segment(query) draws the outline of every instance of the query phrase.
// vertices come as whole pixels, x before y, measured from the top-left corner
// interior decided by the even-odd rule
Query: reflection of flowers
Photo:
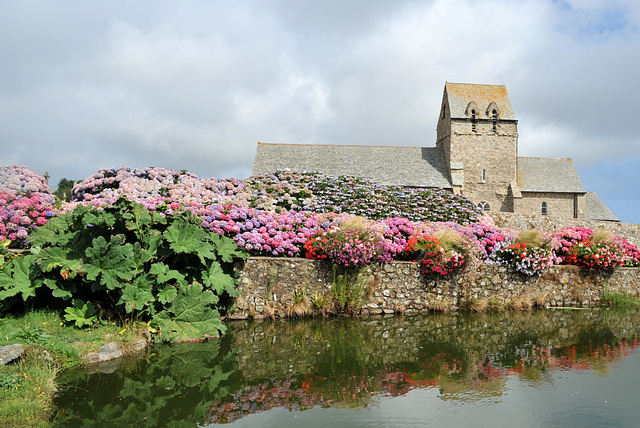
[[[449,383],[457,379],[466,384],[470,381],[486,382],[512,375],[519,375],[531,370],[543,372],[556,368],[577,371],[590,370],[594,365],[616,361],[640,347],[640,339],[622,340],[616,344],[603,343],[599,346],[584,344],[549,346],[530,345],[505,354],[484,355],[476,362],[458,358],[444,351],[431,356],[423,356],[411,369],[388,366],[356,375],[343,373],[328,377],[309,374],[299,377],[289,376],[282,379],[275,378],[237,390],[225,400],[212,403],[206,423],[229,423],[248,415],[280,407],[293,411],[307,410],[316,406],[329,407],[365,407],[372,396],[381,394],[393,397],[402,396],[414,389],[437,387],[444,378]]]

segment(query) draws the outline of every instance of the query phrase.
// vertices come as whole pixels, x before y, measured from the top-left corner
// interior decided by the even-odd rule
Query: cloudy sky
[[[162,167],[193,172],[202,177],[249,177],[257,142],[422,146],[435,146],[436,124],[444,82],[506,84],[519,124],[520,156],[572,157],[587,191],[596,191],[622,221],[640,223],[640,145],[638,112],[640,64],[640,6],[636,0],[364,0],[146,1],[0,0],[0,165],[19,164],[37,172],[49,171],[53,185],[61,178],[82,179],[105,167]]]

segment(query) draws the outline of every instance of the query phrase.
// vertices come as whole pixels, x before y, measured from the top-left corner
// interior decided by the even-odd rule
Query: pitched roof
[[[477,107],[477,118],[488,118],[487,111],[492,101],[496,103],[499,113],[499,118],[506,120],[515,120],[516,118],[507,93],[506,87],[502,85],[472,84],[455,83],[445,83],[445,97],[447,98],[451,117],[455,119],[468,119],[467,109],[470,102],[474,102]]]
[[[585,193],[581,180],[575,167],[571,159],[557,158],[546,158],[518,157],[518,167],[517,182],[522,192],[546,192],[569,193]]]
[[[585,196],[586,202],[586,217],[591,220],[619,221],[620,221],[599,197],[596,193],[592,192],[588,192]]]
[[[319,171],[332,175],[350,175],[375,181],[382,184],[418,187],[433,187],[452,188],[448,178],[445,156],[439,148],[380,146],[286,144],[258,143],[252,174],[267,173],[286,168],[301,171]]]

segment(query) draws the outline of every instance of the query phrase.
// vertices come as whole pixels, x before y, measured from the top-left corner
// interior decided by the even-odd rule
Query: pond
[[[267,426],[341,427],[504,426],[533,427],[623,427],[640,426],[640,310],[587,309],[583,310],[551,310],[482,314],[431,314],[377,318],[339,318],[230,323],[228,332],[222,339],[203,343],[160,346],[150,349],[142,358],[125,360],[88,371],[77,370],[64,373],[59,379],[62,389],[56,400],[57,414],[54,426],[152,426],[191,427],[221,424],[244,427]]]

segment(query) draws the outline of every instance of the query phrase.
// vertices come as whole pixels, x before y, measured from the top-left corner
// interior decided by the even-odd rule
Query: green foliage
[[[36,288],[41,285],[42,281],[39,276],[41,271],[34,262],[34,256],[29,255],[13,259],[8,263],[0,274],[0,301],[19,295],[26,301],[29,297],[34,297]]]
[[[12,339],[20,339],[21,342],[32,343],[39,343],[48,341],[52,336],[44,331],[41,327],[30,327],[30,326],[21,330],[12,332],[9,336]]]
[[[171,305],[154,317],[154,321],[158,323],[161,332],[160,341],[172,341],[205,339],[212,336],[216,336],[226,328],[219,319],[219,313],[213,308],[219,298],[210,290],[203,290],[202,285],[195,283],[179,289],[177,295]]]
[[[61,178],[57,185],[57,190],[53,194],[59,199],[65,201],[71,201],[72,191],[75,184],[80,182],[83,180],[73,181],[75,180],[70,180],[66,178]]]
[[[0,241],[0,271],[2,270],[4,266],[10,259],[8,252],[9,245],[11,244],[11,241],[7,239]]]
[[[90,302],[84,302],[79,299],[74,299],[71,306],[65,309],[64,319],[70,323],[74,323],[76,327],[82,328],[83,327],[92,325],[98,321],[98,312],[96,306]]]
[[[640,297],[628,293],[620,292],[615,292],[609,291],[605,289],[602,296],[601,300],[601,304],[607,306],[623,306],[640,307]]]
[[[94,325],[101,317],[148,321],[153,320],[167,331],[160,336],[165,340],[185,340],[218,335],[223,329],[218,312],[224,305],[227,297],[236,295],[236,276],[233,269],[233,258],[246,258],[230,237],[219,236],[200,227],[200,221],[188,211],[165,217],[140,205],[120,198],[115,204],[100,209],[81,205],[72,211],[53,218],[30,235],[31,254],[11,260],[0,273],[0,297],[4,307],[21,301],[25,305],[36,306],[72,302],[65,312],[65,320],[79,327]]]
[[[10,389],[17,388],[21,384],[25,377],[21,377],[15,374],[10,374],[0,373],[0,390]]]
[[[88,374],[83,371],[67,371],[61,375],[58,402],[67,403],[79,384],[85,390],[84,400],[77,401],[72,409],[68,406],[55,417],[56,425],[99,426],[139,426],[143,423],[150,426],[192,427],[206,425],[212,403],[229,397],[231,393],[230,386],[234,381],[231,377],[237,369],[235,353],[230,351],[230,342],[223,339],[201,344],[189,343],[178,346],[157,346],[148,359],[139,360],[108,374],[100,373]],[[110,393],[106,394],[97,385],[109,385]]]
[[[362,268],[341,268],[336,265],[333,265],[334,278],[332,286],[332,294],[334,310],[338,313],[346,313],[351,314],[358,313],[362,307],[366,302],[367,298],[366,291],[368,283],[368,279],[361,272]]]

